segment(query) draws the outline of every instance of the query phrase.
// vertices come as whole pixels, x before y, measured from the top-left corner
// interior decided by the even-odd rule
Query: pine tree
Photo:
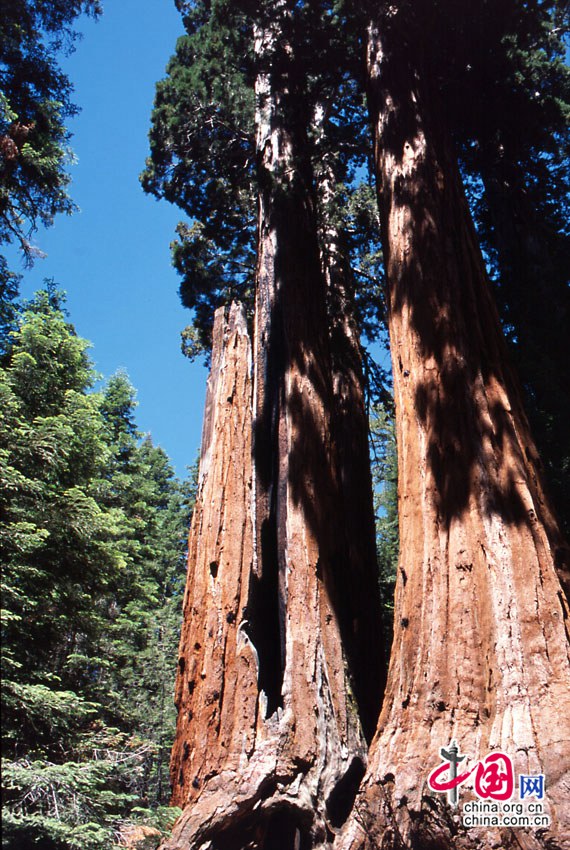
[[[90,390],[97,377],[87,354],[89,344],[78,336],[64,315],[62,295],[51,284],[20,314],[1,373],[2,561],[2,616],[4,844],[8,849],[39,845],[61,848],[108,848],[125,823],[144,820],[160,827],[165,821],[165,752],[170,746],[174,719],[168,698],[173,676],[165,657],[175,652],[184,568],[183,559],[188,503],[163,452],[146,440],[141,445],[133,417],[134,391],[123,374],[111,379],[104,395]]]
[[[7,366],[2,371],[2,481],[3,630],[4,718],[5,724],[3,777],[7,807],[4,817],[8,846],[27,847],[39,840],[53,840],[69,847],[96,847],[111,836],[108,817],[125,799],[118,790],[106,796],[105,786],[116,771],[111,759],[96,762],[87,755],[91,747],[104,749],[117,734],[96,725],[98,707],[91,702],[80,679],[90,679],[99,662],[92,648],[102,625],[101,598],[120,572],[121,560],[113,539],[118,518],[98,503],[97,490],[106,450],[97,397],[87,392],[96,376],[87,356],[87,342],[77,337],[61,311],[61,296],[52,288],[38,295],[25,312],[14,338]]]
[[[71,101],[71,84],[58,65],[60,51],[71,51],[78,36],[73,27],[75,19],[83,12],[95,16],[101,12],[98,0],[56,0],[47,4],[36,0],[14,0],[3,7],[0,31],[0,241],[9,243],[15,240],[19,245],[26,260],[31,263],[36,252],[29,241],[40,225],[49,226],[58,213],[69,213],[75,208],[66,190],[70,180],[66,170],[71,157],[66,119],[78,111]]]
[[[176,652],[180,628],[179,618],[185,572],[184,555],[189,513],[188,496],[176,480],[167,456],[146,437],[142,439],[134,421],[135,393],[126,375],[119,373],[110,379],[103,395],[102,410],[111,437],[113,452],[109,461],[107,474],[110,485],[105,495],[108,504],[121,509],[126,522],[121,542],[122,551],[129,553],[129,567],[120,586],[115,589],[109,613],[109,621],[101,651],[107,659],[107,669],[98,682],[98,694],[110,721],[153,744],[137,793],[151,808],[166,803],[169,797],[168,760],[174,733],[175,712],[171,697],[174,671],[170,660]]]

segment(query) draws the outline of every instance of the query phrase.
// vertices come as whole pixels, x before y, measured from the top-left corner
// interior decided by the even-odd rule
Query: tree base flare
[[[405,798],[395,799],[393,777],[388,776],[384,780],[368,786],[363,786],[356,800],[349,820],[335,842],[334,850],[565,850],[567,840],[559,833],[555,836],[547,829],[536,829],[482,826],[467,828],[462,803],[454,809],[444,799],[434,795],[424,795],[417,806],[412,806]],[[480,815],[480,821],[491,820],[490,816]]]

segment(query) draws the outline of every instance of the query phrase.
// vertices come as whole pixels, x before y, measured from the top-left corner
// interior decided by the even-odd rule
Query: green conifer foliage
[[[165,779],[174,719],[171,660],[176,651],[189,503],[164,453],[147,438],[142,443],[134,421],[134,391],[125,374],[115,375],[101,394],[91,390],[97,377],[87,353],[89,344],[78,336],[64,314],[61,294],[51,284],[22,311],[0,378],[1,414],[0,422],[2,605],[3,740],[4,847],[110,848],[122,824],[133,819],[162,824],[168,789]]]
[[[17,242],[29,263],[37,252],[29,241],[40,225],[49,226],[58,213],[69,213],[75,208],[66,190],[70,180],[66,169],[72,158],[69,142],[70,135],[64,122],[78,110],[71,101],[71,84],[58,65],[58,54],[62,51],[70,52],[77,37],[72,25],[81,12],[96,16],[100,11],[99,0],[53,0],[47,3],[40,0],[13,0],[3,4],[0,20],[0,242]]]
[[[193,322],[183,332],[182,351],[192,358],[209,352],[214,309],[235,299],[245,304],[251,317],[255,266],[257,176],[254,131],[253,19],[272,12],[260,5],[220,0],[212,3],[181,3],[187,34],[179,39],[163,80],[157,84],[150,134],[150,154],[140,180],[145,191],[177,205],[191,220],[179,223],[172,249],[173,263],[181,278],[180,292],[182,303],[194,311]],[[364,213],[366,203],[372,200],[364,179],[369,151],[365,139],[367,126],[360,84],[360,53],[354,30],[343,29],[338,3],[297,4],[292,19],[297,69],[304,69],[301,79],[290,81],[299,92],[297,103],[308,129],[315,172],[321,169],[325,156],[335,171],[336,207],[325,215],[345,227],[354,270],[360,284],[355,296],[364,332],[376,338],[382,309],[379,293],[378,230],[377,216]],[[315,125],[317,109],[321,114],[318,133]]]
[[[197,338],[185,351],[198,353],[209,349],[214,309],[236,298],[251,302],[255,257],[255,198],[253,186],[255,167],[253,128],[253,95],[250,65],[251,36],[243,15],[234,3],[208,3],[184,4],[186,34],[178,40],[175,53],[168,64],[166,77],[157,86],[150,141],[151,154],[141,179],[144,190],[177,204],[193,221],[179,224],[173,250],[173,262],[182,279],[180,293],[183,304],[196,311]]]

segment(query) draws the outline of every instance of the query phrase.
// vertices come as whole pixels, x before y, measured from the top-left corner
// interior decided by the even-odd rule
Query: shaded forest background
[[[2,342],[0,398],[2,610],[4,848],[107,848],[129,824],[140,823],[166,832],[177,812],[169,808],[168,761],[175,720],[172,694],[185,572],[185,550],[196,476],[177,481],[165,453],[137,430],[135,392],[126,375],[118,372],[100,390],[85,340],[78,337],[65,311],[64,294],[51,282],[27,304],[18,299],[19,276],[0,260]],[[563,527],[570,528],[570,451],[567,434],[570,406],[568,326],[568,136],[570,81],[564,60],[569,11],[564,3],[526,3],[524,15],[514,4],[483,3],[476,18],[451,15],[453,27],[426,32],[426,42],[438,47],[424,58],[447,97],[466,186],[513,357],[522,378],[528,411]],[[183,349],[188,356],[208,356],[214,308],[239,298],[251,313],[255,258],[255,170],[251,56],[244,16],[247,3],[178,3],[187,29],[159,85],[150,134],[151,156],[142,177],[143,189],[178,205],[189,218],[179,226],[172,259],[181,276],[181,296],[194,318],[183,334]],[[70,84],[57,65],[59,52],[72,44],[77,14],[100,14],[97,1],[59,0],[47,11],[43,4],[21,0],[2,19],[0,148],[1,238],[19,244],[26,262],[33,262],[30,235],[72,207],[65,164],[70,139],[66,121],[74,112]],[[334,186],[323,207],[322,230],[332,223],[343,230],[362,344],[386,344],[379,224],[372,183],[367,119],[363,104],[358,25],[351,4],[315,4],[303,22],[308,73],[297,91],[298,101],[326,115],[321,124],[314,120],[310,145],[316,174],[325,172]],[[398,551],[395,442],[389,378],[365,350],[372,467],[376,496],[379,578],[385,610],[390,612]],[[354,61],[346,74],[336,72],[347,46]]]

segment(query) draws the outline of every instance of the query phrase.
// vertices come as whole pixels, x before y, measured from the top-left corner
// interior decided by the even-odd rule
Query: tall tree
[[[36,0],[14,0],[3,7],[0,22],[0,241],[9,243],[15,240],[29,263],[33,260],[34,252],[30,240],[40,224],[49,226],[57,213],[69,213],[75,208],[66,190],[70,179],[66,169],[71,157],[66,119],[78,111],[71,101],[71,83],[58,65],[60,51],[71,51],[78,36],[73,27],[76,18],[83,12],[95,16],[100,13],[99,0],[57,0],[47,3]]]
[[[87,354],[88,342],[78,337],[63,313],[61,294],[51,285],[20,313],[0,375],[1,554],[2,558],[3,844],[6,848],[51,847],[58,850],[107,848],[124,822],[145,819],[158,825],[165,817],[167,752],[173,732],[174,713],[167,698],[174,675],[165,657],[175,653],[183,576],[184,535],[188,510],[164,453],[145,440],[141,445],[133,417],[134,391],[123,374],[112,379],[104,395],[90,390],[97,377]]]
[[[320,842],[344,820],[363,768],[364,743],[359,715],[367,729],[372,729],[379,706],[379,674],[361,662],[365,641],[382,669],[380,610],[374,554],[349,576],[348,536],[345,532],[336,450],[332,440],[333,392],[326,286],[319,247],[313,175],[307,133],[312,118],[310,104],[303,100],[306,69],[302,32],[307,8],[291,3],[264,4],[251,15],[254,36],[258,213],[258,253],[253,351],[253,482],[250,512],[252,561],[244,607],[237,616],[256,676],[254,689],[248,679],[235,682],[230,654],[224,705],[248,686],[243,702],[244,713],[233,720],[247,745],[238,773],[223,704],[217,730],[229,746],[220,765],[216,742],[209,749],[218,765],[193,781],[184,762],[193,759],[197,739],[211,733],[204,723],[209,686],[195,681],[196,664],[206,651],[201,641],[186,641],[177,688],[182,708],[178,726],[187,732],[175,750],[175,765],[184,789],[186,812],[175,829],[169,847],[221,841],[241,846],[253,838],[260,846],[271,847],[278,841],[311,845]],[[214,588],[204,570],[204,554],[190,561],[187,616],[195,619],[205,604],[213,619],[222,602],[214,593],[216,575],[222,564],[212,560]],[[196,592],[206,594],[201,607],[190,602]],[[230,629],[222,623],[218,637],[235,632],[232,619]],[[242,430],[228,429],[226,452],[233,436]],[[256,811],[263,793],[262,812]]]
[[[86,352],[88,344],[76,335],[62,313],[60,295],[51,287],[39,295],[20,318],[5,368],[1,370],[2,414],[1,424],[3,607],[3,785],[5,840],[7,847],[33,847],[39,842],[62,847],[98,847],[112,835],[109,820],[126,801],[117,787],[105,800],[105,784],[118,781],[118,773],[105,750],[120,747],[120,736],[96,723],[97,709],[86,686],[100,662],[96,649],[104,615],[102,601],[119,572],[121,560],[115,541],[119,517],[100,504],[97,497],[106,451],[104,425],[98,410],[98,396],[86,393],[96,377]],[[102,757],[98,765],[89,753],[98,748]]]
[[[397,426],[401,546],[396,592],[394,638],[386,694],[366,777],[339,846],[492,847],[496,839],[491,829],[470,833],[455,824],[441,798],[426,797],[426,777],[439,760],[439,749],[455,737],[473,761],[496,749],[511,755],[518,773],[545,773],[551,825],[545,832],[528,831],[524,839],[528,846],[566,846],[569,802],[564,789],[570,767],[567,750],[570,685],[568,662],[567,604],[557,574],[569,557],[543,489],[537,456],[512,370],[462,186],[444,114],[438,103],[437,82],[425,74],[420,47],[421,18],[404,2],[379,9],[367,24],[368,99],[374,134],[386,273]],[[508,830],[502,830],[502,846],[517,846],[519,840]]]
[[[469,106],[497,75],[504,83],[493,105],[522,103],[515,84],[520,32],[529,24],[538,32],[543,11],[554,4],[524,4],[523,26],[515,17],[520,3],[471,4],[459,14],[452,3],[403,2],[377,7],[368,26],[368,83],[380,196],[398,425],[402,546],[395,609],[395,634],[386,700],[365,780],[345,830],[336,842],[341,846],[468,846],[491,844],[497,836],[462,834],[440,798],[424,799],[426,777],[442,746],[454,735],[474,759],[499,746],[512,754],[519,772],[546,771],[552,828],[547,835],[524,834],[528,846],[564,841],[564,760],[557,727],[557,705],[568,705],[566,606],[558,581],[567,553],[540,481],[538,456],[530,435],[460,181],[452,135],[479,181],[485,164],[465,155],[470,145],[491,141],[480,110],[472,121]],[[289,542],[289,529],[308,530],[321,567],[335,549],[346,551],[338,511],[341,491],[334,449],[333,364],[326,336],[344,326],[348,278],[342,260],[343,233],[325,214],[330,172],[320,171],[320,210],[313,185],[314,167],[306,134],[323,99],[322,82],[330,69],[307,62],[312,48],[318,59],[331,6],[285,2],[250,11],[257,24],[256,81],[259,230],[254,349],[254,551],[263,599],[281,599],[280,616],[259,619],[247,636],[265,653],[259,660],[259,684],[278,708],[288,708],[289,690],[275,688],[290,659],[278,652],[298,600],[282,591],[289,559],[310,576],[312,559]],[[258,798],[243,785],[238,808],[216,810],[224,842],[248,841],[283,846],[318,843],[331,811],[318,802],[294,816],[272,819],[271,806],[287,806],[273,794],[254,811]],[[343,583],[331,557],[330,583],[347,658],[356,646],[347,624],[355,597],[337,592]],[[324,283],[334,277],[342,283],[337,293],[344,310],[323,320]],[[473,25],[486,39],[473,64],[464,60]],[[169,846],[192,843],[192,807]],[[338,784],[346,803],[334,826],[341,824],[352,802],[345,786]],[[318,221],[331,251],[314,239]],[[196,788],[190,797],[205,804],[207,794]],[[300,779],[300,788],[311,787],[311,770]],[[343,682],[331,680],[331,700]],[[554,123],[533,150],[537,156]],[[529,106],[529,87],[525,82],[522,100]],[[285,744],[282,752],[294,752],[296,740]],[[449,634],[456,643],[451,652],[444,641]],[[506,832],[501,838],[507,846],[516,839]],[[316,13],[321,27],[306,26]],[[202,14],[215,6],[196,4]]]
[[[120,583],[114,587],[107,616],[108,622],[98,650],[108,661],[99,674],[93,695],[104,705],[107,722],[129,731],[150,744],[147,759],[137,785],[138,796],[152,807],[166,803],[169,796],[168,769],[169,751],[173,740],[175,715],[170,696],[174,672],[166,659],[176,652],[180,629],[179,612],[185,573],[184,559],[189,508],[186,495],[177,480],[165,452],[137,430],[135,419],[135,391],[126,375],[120,371],[110,379],[104,391],[101,406],[110,446],[106,469],[107,485],[101,488],[101,498],[108,507],[120,512],[123,520],[120,548],[126,562]]]
[[[570,356],[569,340],[565,330],[570,312],[570,244],[569,221],[570,158],[568,126],[570,114],[570,69],[565,61],[569,28],[568,5],[557,1],[523,4],[504,1],[479,4],[475,14],[468,7],[460,18],[442,2],[455,26],[441,26],[441,13],[422,18],[428,43],[438,45],[438,50],[428,50],[428,71],[432,79],[440,81],[449,122],[465,169],[480,188],[472,192],[478,229],[495,282],[499,309],[515,365],[522,380],[526,406],[560,519],[567,533],[570,527],[570,492],[568,488],[568,448],[562,424],[570,412],[570,393],[565,366]],[[483,52],[479,45],[493,45]],[[476,96],[483,89],[485,97]]]

